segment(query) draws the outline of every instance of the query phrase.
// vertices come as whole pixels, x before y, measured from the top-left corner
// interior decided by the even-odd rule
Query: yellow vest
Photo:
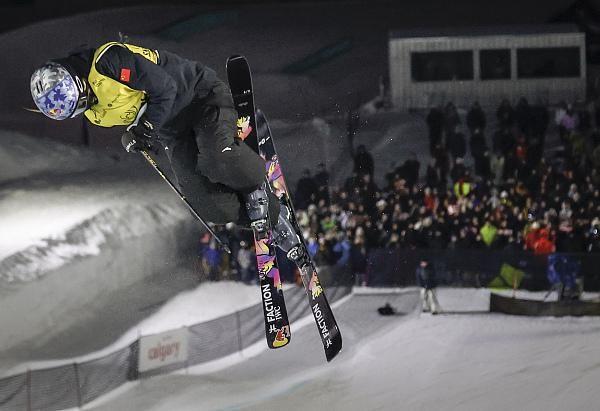
[[[110,42],[101,46],[95,51],[88,79],[88,83],[98,100],[97,104],[90,107],[84,114],[92,123],[102,127],[127,126],[134,122],[142,106],[146,103],[147,97],[144,91],[135,90],[118,81],[99,73],[96,69],[96,64],[108,48],[112,46],[124,47],[137,54],[141,55],[156,64],[158,63],[158,55],[156,51],[129,44],[114,42]],[[130,72],[122,72],[121,76],[129,77]]]

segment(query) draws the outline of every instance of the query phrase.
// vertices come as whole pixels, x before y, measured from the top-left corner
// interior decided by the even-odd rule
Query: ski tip
[[[235,54],[228,57],[227,62],[228,62],[239,59],[245,59],[245,57],[241,55],[237,54]]]
[[[285,347],[290,343],[291,339],[291,337],[289,337],[282,341],[276,340],[272,342],[268,342],[267,344],[270,349],[277,349]]]
[[[286,346],[290,343],[291,339],[291,334],[289,325],[286,325],[277,330],[272,340],[270,338],[270,333],[267,334],[267,344],[270,349],[276,349],[281,348]]]
[[[338,334],[331,340],[332,344],[328,347],[325,350],[325,351],[327,362],[331,362],[337,355],[341,350],[342,348],[342,338],[340,333],[338,331]]]

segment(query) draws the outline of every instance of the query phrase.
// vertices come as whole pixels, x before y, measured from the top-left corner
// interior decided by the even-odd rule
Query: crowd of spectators
[[[299,222],[310,253],[318,265],[348,266],[361,282],[366,282],[367,254],[373,248],[481,249],[527,251],[538,254],[557,252],[600,252],[600,132],[593,122],[600,127],[600,116],[582,107],[562,104],[553,111],[540,104],[532,106],[522,97],[514,107],[505,99],[498,107],[490,141],[485,137],[490,120],[476,101],[466,113],[464,125],[457,109],[452,103],[431,109],[426,118],[431,158],[423,173],[417,157],[413,155],[400,166],[387,172],[383,187],[378,186],[373,179],[375,162],[363,145],[354,150],[354,172],[339,189],[332,189],[325,166],[321,164],[314,176],[306,169],[293,194]],[[545,139],[553,121],[559,137],[555,150],[549,151]]]

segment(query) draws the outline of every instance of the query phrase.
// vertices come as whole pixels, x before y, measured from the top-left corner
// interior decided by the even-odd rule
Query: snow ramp
[[[142,318],[148,314],[138,310],[140,293],[149,293],[148,278],[155,278],[163,282],[181,283],[177,277],[182,266],[190,266],[198,230],[185,213],[172,204],[157,204],[130,205],[106,209],[72,227],[63,234],[50,237],[11,255],[0,261],[0,322],[4,331],[0,334],[0,370],[23,361],[78,355],[97,349],[117,338],[138,316]],[[89,338],[90,333],[96,333],[94,340]]]
[[[83,408],[101,410],[127,409],[132,410],[186,410],[281,409],[277,404],[277,397],[283,395],[309,383],[322,382],[326,389],[340,389],[334,379],[328,382],[332,376],[344,374],[358,361],[364,361],[366,356],[378,354],[365,352],[365,344],[372,338],[380,337],[401,325],[404,320],[412,317],[420,306],[419,291],[414,289],[386,289],[372,290],[358,289],[334,303],[333,307],[344,341],[344,348],[337,358],[330,363],[326,362],[313,320],[309,316],[292,323],[292,341],[286,348],[278,350],[268,350],[263,339],[241,353],[230,356],[219,363],[198,366],[167,375],[158,376],[129,384],[124,390],[110,394]],[[399,314],[391,316],[380,316],[376,309],[387,302],[395,307]],[[286,293],[287,299],[304,298],[303,293]],[[300,404],[285,408],[300,409]],[[262,330],[262,323],[255,326]],[[323,403],[323,408],[331,406]],[[331,288],[325,291],[330,295]]]

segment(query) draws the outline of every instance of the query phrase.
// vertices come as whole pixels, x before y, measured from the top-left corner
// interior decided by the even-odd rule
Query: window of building
[[[580,76],[580,47],[558,47],[556,48],[523,48],[517,50],[517,70],[519,78],[555,78],[576,77]]]
[[[473,80],[473,51],[466,51],[421,52],[415,52],[411,53],[411,67],[412,79],[417,82],[440,81],[463,80]]]
[[[489,50],[480,50],[480,76],[482,80],[511,79],[511,64],[510,49],[489,49]]]

